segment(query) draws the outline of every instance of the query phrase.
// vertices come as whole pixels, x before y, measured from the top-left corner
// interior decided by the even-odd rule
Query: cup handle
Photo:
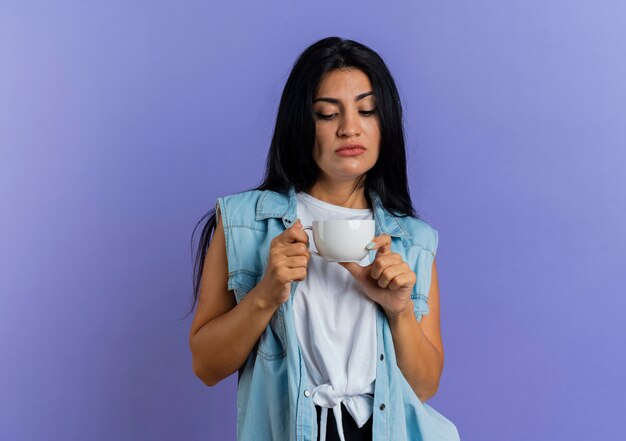
[[[313,250],[309,248],[309,252],[318,256],[320,256],[320,254],[316,251]],[[310,230],[312,233],[312,226],[306,226],[301,229],[305,230]]]

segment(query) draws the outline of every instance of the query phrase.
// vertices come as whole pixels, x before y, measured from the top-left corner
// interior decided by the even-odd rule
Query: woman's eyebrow
[[[340,100],[339,100],[335,98],[324,97],[320,97],[316,99],[312,102],[314,103],[318,101],[323,101],[333,103],[340,103]],[[370,95],[373,95],[374,93],[373,91],[369,91],[358,95],[355,97],[355,101],[358,101]]]

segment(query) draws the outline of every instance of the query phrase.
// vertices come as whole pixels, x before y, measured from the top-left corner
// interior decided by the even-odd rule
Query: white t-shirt
[[[328,409],[332,407],[339,432],[342,436],[341,403],[343,403],[359,427],[366,423],[373,411],[373,397],[376,372],[376,303],[367,297],[347,269],[335,262],[327,262],[324,258],[311,253],[306,279],[299,283],[294,295],[294,310],[296,331],[306,365],[314,403],[322,408],[321,434],[325,432]],[[319,200],[304,192],[297,192],[297,214],[303,226],[311,226],[313,220],[344,219],[373,219],[372,209],[355,209],[338,206]],[[316,250],[312,235],[308,230],[310,249]],[[370,263],[369,253],[359,264],[364,267]]]

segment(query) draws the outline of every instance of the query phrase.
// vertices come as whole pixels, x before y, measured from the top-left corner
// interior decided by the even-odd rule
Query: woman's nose
[[[338,135],[341,137],[347,137],[354,136],[360,133],[361,128],[357,115],[345,113],[342,117],[340,121],[340,125],[338,131]]]

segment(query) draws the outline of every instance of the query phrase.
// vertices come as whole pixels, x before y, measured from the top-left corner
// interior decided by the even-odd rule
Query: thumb
[[[362,269],[362,267],[358,264],[354,262],[338,262],[338,263],[349,271],[353,276],[357,277]]]

